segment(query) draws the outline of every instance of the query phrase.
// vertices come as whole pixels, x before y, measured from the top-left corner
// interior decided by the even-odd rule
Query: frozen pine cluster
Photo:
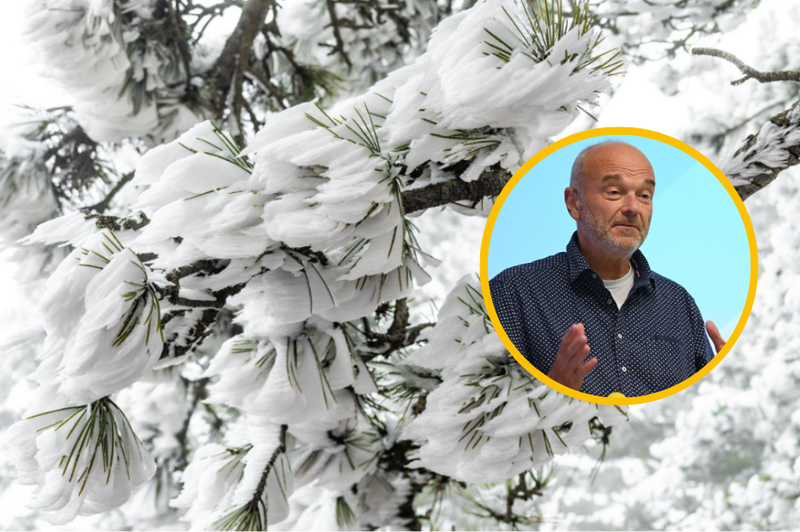
[[[777,177],[778,172],[796,163],[798,150],[800,146],[800,105],[795,104],[792,108],[766,122],[758,133],[747,138],[735,153],[721,163],[721,169],[729,178],[734,186],[761,189]]]
[[[423,441],[412,467],[423,467],[465,482],[501,482],[542,464],[589,439],[593,420],[598,419],[608,426],[616,424],[627,416],[623,408],[579,402],[556,392],[538,382],[513,359],[494,332],[479,291],[465,278],[460,281],[445,301],[439,313],[437,325],[427,333],[428,343],[405,359],[402,364],[439,372],[441,382],[428,394],[426,408],[407,428],[410,437]]]

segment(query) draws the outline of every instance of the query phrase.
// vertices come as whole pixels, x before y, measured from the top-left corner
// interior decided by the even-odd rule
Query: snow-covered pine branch
[[[293,486],[336,493],[332,507],[343,520],[373,526],[419,522],[412,505],[417,491],[440,478],[437,467],[456,478],[490,482],[512,477],[589,438],[597,407],[567,400],[523,378],[482,316],[474,316],[458,304],[465,286],[460,284],[442,315],[446,324],[431,330],[431,345],[453,344],[454,335],[465,341],[440,354],[445,365],[429,365],[424,376],[402,363],[403,349],[414,343],[400,303],[430,278],[422,265],[435,266],[416,240],[417,229],[406,215],[403,197],[451,183],[476,184],[487,176],[510,175],[576,117],[580,105],[592,105],[620,67],[615,51],[605,49],[584,4],[565,20],[556,15],[554,4],[507,2],[483,2],[444,21],[433,34],[425,53],[362,93],[329,107],[304,102],[272,116],[244,150],[211,121],[198,124],[173,141],[148,151],[136,166],[128,220],[73,212],[39,226],[28,242],[72,245],[75,249],[51,278],[44,304],[46,338],[37,377],[41,385],[34,414],[103,403],[154,369],[182,363],[204,342],[224,307],[238,308],[234,323],[241,329],[211,360],[202,378],[213,380],[207,403],[236,409],[238,430],[230,429],[226,443],[197,454],[186,472],[209,483],[221,480],[202,471],[217,467],[211,456],[241,456],[241,479],[212,486],[185,486],[176,504],[191,509],[185,518],[198,527],[258,528],[290,517]],[[488,379],[500,365],[516,389],[485,387],[482,406],[466,407],[473,438],[460,438],[465,405],[452,405],[443,397],[451,387],[463,401],[470,389],[453,354],[462,353]],[[466,188],[477,196],[433,195],[415,211],[463,198],[469,201],[455,207],[471,213],[487,212],[486,187]],[[515,419],[527,413],[537,422],[511,433],[484,418],[494,412],[495,419]],[[81,489],[57,472],[38,479],[41,491]],[[467,456],[502,446],[503,466],[479,459],[469,471],[463,467]],[[389,493],[381,502],[348,495],[352,487],[379,484]],[[400,331],[382,331],[379,315],[393,300]],[[446,430],[432,436],[403,432],[413,416],[419,428],[434,421]],[[466,446],[434,467],[436,445]],[[420,469],[408,483],[408,452],[419,446]],[[101,507],[75,501],[74,512],[91,513]],[[30,418],[14,429],[28,435],[37,428]],[[457,315],[468,321],[465,331],[451,331]],[[117,15],[108,11],[98,19],[101,28]],[[196,506],[211,496],[217,503],[212,509]],[[49,457],[37,453],[36,462],[47,469]],[[149,471],[143,467],[130,478],[145,479]],[[122,448],[128,454],[139,448],[128,441]],[[86,32],[80,16],[71,27]],[[414,405],[411,416],[396,415]],[[393,341],[377,346],[380,335]]]
[[[733,154],[721,162],[720,168],[731,181],[742,199],[746,199],[775,180],[780,172],[800,163],[800,101],[788,109],[772,117],[763,125],[758,133],[747,137]]]
[[[16,465],[19,482],[38,486],[30,506],[41,511],[47,520],[54,524],[62,524],[74,520],[77,515],[93,514],[112,510],[126,502],[133,491],[151,478],[155,468],[152,458],[134,433],[125,415],[113,401],[105,397],[89,404],[78,406],[62,406],[46,411],[37,411],[11,427],[5,436],[10,454]],[[50,406],[64,405],[64,401],[50,400]],[[48,392],[56,392],[50,386]]]
[[[544,463],[589,439],[592,434],[592,420],[598,417],[605,426],[611,426],[626,417],[625,411],[619,407],[580,402],[559,393],[533,379],[510,355],[495,332],[486,311],[480,291],[464,277],[445,301],[439,313],[437,326],[423,333],[428,343],[403,360],[401,364],[439,371],[441,381],[427,397],[425,410],[406,427],[405,436],[423,442],[410,467],[422,467],[465,482],[501,482]]]

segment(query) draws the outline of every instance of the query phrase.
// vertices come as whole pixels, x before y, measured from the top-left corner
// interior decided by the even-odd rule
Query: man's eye
[[[615,195],[613,194],[619,194],[619,192],[615,190],[611,190],[610,192],[609,190],[609,194]]]

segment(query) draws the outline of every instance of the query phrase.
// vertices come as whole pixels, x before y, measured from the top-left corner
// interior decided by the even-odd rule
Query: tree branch
[[[85,212],[95,212],[101,214],[109,207],[110,203],[115,196],[127,183],[131,181],[134,176],[134,172],[130,172],[122,176],[122,177],[107,194],[105,198],[96,204],[82,209]]]
[[[740,197],[744,200],[776,179],[780,172],[800,163],[800,100],[789,109],[770,118],[757,134],[748,136],[737,150],[721,165],[721,169],[730,180]]]
[[[192,393],[192,400],[181,429],[175,435],[175,439],[179,442],[180,448],[180,452],[177,462],[178,463],[177,470],[184,470],[188,464],[189,445],[187,439],[188,430],[192,419],[199,403],[208,398],[207,386],[211,379],[207,377],[201,378],[195,381],[191,381],[181,376],[180,379],[186,388],[187,393]]]
[[[372,331],[366,318],[362,321],[364,328],[364,335],[367,340],[367,345],[371,350],[366,353],[361,353],[362,360],[366,362],[380,356],[387,356],[391,353],[410,346],[417,342],[418,337],[423,330],[434,325],[433,323],[425,323],[409,327],[409,310],[406,298],[395,300],[393,320],[387,332],[383,333]]]
[[[336,42],[336,46],[332,46],[332,49],[329,55],[338,52],[349,69],[352,68],[352,64],[344,48],[343,40],[341,36],[340,29],[341,24],[337,16],[335,6],[335,0],[326,0],[326,4],[330,19],[330,24],[332,27]]]
[[[217,72],[214,79],[217,92],[213,104],[218,117],[223,116],[226,106],[229,92],[234,84],[239,85],[233,87],[234,90],[241,89],[241,81],[244,73],[249,67],[250,53],[253,42],[262,27],[269,9],[275,0],[248,0],[244,6],[237,26],[226,42],[222,52],[216,61],[213,70]],[[238,100],[234,96],[234,101]]]
[[[417,189],[408,190],[402,193],[402,200],[406,215],[407,214],[455,202],[467,200],[478,201],[485,197],[497,197],[512,175],[506,170],[496,165],[484,171],[477,180],[468,182],[457,179]]]
[[[756,70],[749,66],[732,54],[718,49],[698,47],[691,50],[693,55],[700,55],[720,58],[729,62],[736,66],[745,75],[742,78],[732,81],[731,85],[738,85],[749,79],[754,79],[762,83],[780,81],[791,81],[800,82],[800,71],[789,71],[763,72]]]
[[[85,213],[85,220],[96,219],[95,224],[98,229],[110,229],[114,231],[127,230],[139,230],[150,223],[150,219],[142,212],[138,213],[140,219],[130,218],[125,218],[107,215],[103,215],[98,213]]]
[[[224,270],[230,262],[229,260],[218,260],[204,259],[188,265],[181,267],[166,274],[166,279],[172,285],[164,286],[154,285],[160,296],[174,305],[195,308],[220,309],[224,307],[229,297],[238,293],[244,288],[247,282],[238,283],[210,293],[215,298],[211,300],[197,300],[180,297],[180,280],[186,277],[199,274],[205,276],[215,275]]]
[[[185,84],[185,89],[187,93],[191,90],[191,78],[192,78],[190,65],[191,61],[191,56],[186,39],[185,24],[182,18],[175,8],[172,4],[172,0],[165,0],[169,15],[169,21],[172,29],[175,35],[176,42],[181,58],[186,77]]]

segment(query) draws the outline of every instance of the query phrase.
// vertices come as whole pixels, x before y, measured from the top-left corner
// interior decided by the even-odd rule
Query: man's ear
[[[580,219],[579,208],[580,210],[580,200],[576,189],[571,187],[567,187],[564,192],[564,198],[567,209],[571,217],[576,221]]]

